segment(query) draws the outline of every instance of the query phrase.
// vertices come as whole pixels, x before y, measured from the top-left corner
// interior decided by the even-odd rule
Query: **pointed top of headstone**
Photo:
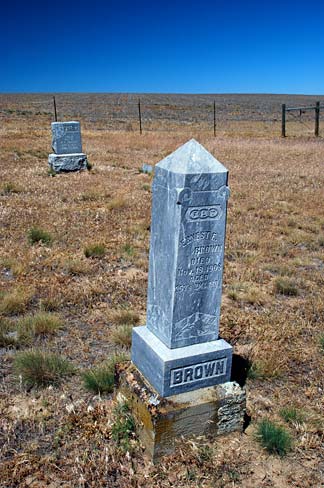
[[[158,167],[174,173],[186,174],[219,173],[227,173],[228,171],[221,163],[200,144],[195,139],[191,139],[161,161],[157,166]]]

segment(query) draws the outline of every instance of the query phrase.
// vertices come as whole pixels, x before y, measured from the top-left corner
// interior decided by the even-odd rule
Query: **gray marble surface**
[[[232,347],[222,339],[175,349],[171,349],[164,345],[146,326],[133,328],[132,347],[132,361],[139,370],[160,395],[165,397],[205,387],[224,383],[230,380],[232,357]]]
[[[74,121],[68,122],[54,122],[51,124],[52,130],[52,145],[53,151],[57,154],[61,154],[82,153],[81,130],[80,126],[80,122]]]
[[[227,184],[228,170],[198,143],[192,139],[155,166],[155,174],[152,189],[153,196],[147,312],[147,327],[169,347],[174,348],[216,340],[219,334],[219,321],[221,301],[227,202],[229,191]]]

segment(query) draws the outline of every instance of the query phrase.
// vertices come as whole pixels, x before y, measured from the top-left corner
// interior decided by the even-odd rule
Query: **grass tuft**
[[[284,427],[278,426],[272,422],[268,419],[264,419],[258,424],[257,434],[260,442],[263,447],[270,453],[277,454],[280,456],[284,456],[291,448],[292,444],[291,437]]]
[[[125,199],[121,197],[117,197],[112,199],[107,203],[107,209],[110,210],[114,210],[123,209],[127,207],[127,203]]]
[[[55,170],[51,167],[49,167],[47,171],[47,175],[51,177],[55,177],[57,174]]]
[[[16,375],[21,376],[23,383],[30,387],[37,386],[59,385],[63,379],[75,373],[75,370],[72,364],[64,358],[56,354],[44,352],[44,351],[31,350],[29,351],[17,353],[14,362],[14,368]]]
[[[68,259],[64,262],[63,267],[64,271],[72,275],[84,275],[90,272],[91,271],[91,267],[87,261],[86,260],[76,259]]]
[[[324,355],[324,334],[322,334],[319,339],[319,344],[320,350]]]
[[[13,326],[12,322],[7,319],[3,317],[0,317],[0,347],[6,347],[12,345],[12,346],[16,345],[16,339],[14,335],[13,334]]]
[[[22,189],[15,184],[11,182],[6,182],[2,187],[0,194],[4,196],[5,195],[7,195],[15,193],[20,193]]]
[[[305,416],[302,411],[294,407],[286,407],[282,409],[279,411],[280,415],[286,422],[291,423],[301,423],[305,420]]]
[[[123,308],[115,310],[109,311],[108,316],[108,320],[114,324],[117,325],[135,325],[139,323],[140,319],[140,315],[136,312],[126,308]]]
[[[128,356],[122,353],[113,355],[109,360],[102,364],[89,369],[83,372],[82,376],[84,387],[88,390],[93,392],[97,394],[108,393],[112,392],[114,388],[114,377],[115,363],[122,362],[128,359]]]
[[[61,318],[57,315],[51,313],[45,312],[38,312],[37,314],[21,318],[18,322],[17,326],[18,328],[18,338],[19,342],[28,343],[35,337],[40,336],[45,336],[54,334],[63,327],[63,322]]]
[[[260,366],[255,363],[250,363],[248,369],[247,373],[247,377],[252,380],[262,379],[263,378],[263,374],[261,369]]]
[[[88,258],[99,258],[104,256],[106,252],[106,249],[104,244],[94,244],[87,246],[84,251],[85,256]]]
[[[289,278],[284,277],[280,277],[275,280],[275,291],[277,294],[281,294],[287,296],[297,296],[299,293],[299,291],[295,281]]]
[[[112,438],[124,451],[128,451],[130,448],[130,441],[135,435],[135,422],[134,418],[131,414],[130,409],[127,403],[119,403],[113,411],[114,421],[111,432]]]
[[[35,244],[40,243],[50,245],[53,240],[51,234],[38,227],[34,227],[29,230],[27,234],[29,243],[32,245]]]
[[[0,301],[0,313],[7,315],[13,315],[25,312],[29,303],[30,303],[32,296],[31,292],[28,292],[25,290],[18,288],[8,293],[4,294]]]
[[[132,335],[133,326],[130,324],[121,324],[123,325],[116,326],[111,332],[111,340],[114,344],[122,346],[129,348],[131,347]]]
[[[122,247],[122,252],[123,252],[129,256],[129,257],[134,256],[135,252],[135,250],[133,246],[128,242],[126,242]]]
[[[90,171],[93,169],[93,163],[91,163],[87,158],[86,164],[86,168],[89,172]]]

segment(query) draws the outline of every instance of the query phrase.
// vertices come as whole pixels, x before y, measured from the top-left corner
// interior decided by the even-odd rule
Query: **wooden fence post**
[[[213,109],[214,119],[214,137],[216,137],[216,103],[214,99]]]
[[[138,105],[139,120],[139,124],[140,134],[142,134],[142,128],[141,113],[141,103],[139,98]]]
[[[286,104],[282,104],[282,131],[281,133],[282,137],[286,137]]]
[[[56,103],[55,96],[53,96],[54,110],[55,121],[57,122],[57,112]]]
[[[320,102],[318,101],[316,102],[315,113],[315,136],[318,137],[319,135],[319,127],[320,109]]]

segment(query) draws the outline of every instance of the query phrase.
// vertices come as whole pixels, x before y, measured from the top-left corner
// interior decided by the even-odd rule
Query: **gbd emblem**
[[[189,207],[186,213],[186,219],[190,221],[202,221],[219,220],[221,217],[223,212],[222,211],[221,205],[214,205],[210,206],[194,207]]]

